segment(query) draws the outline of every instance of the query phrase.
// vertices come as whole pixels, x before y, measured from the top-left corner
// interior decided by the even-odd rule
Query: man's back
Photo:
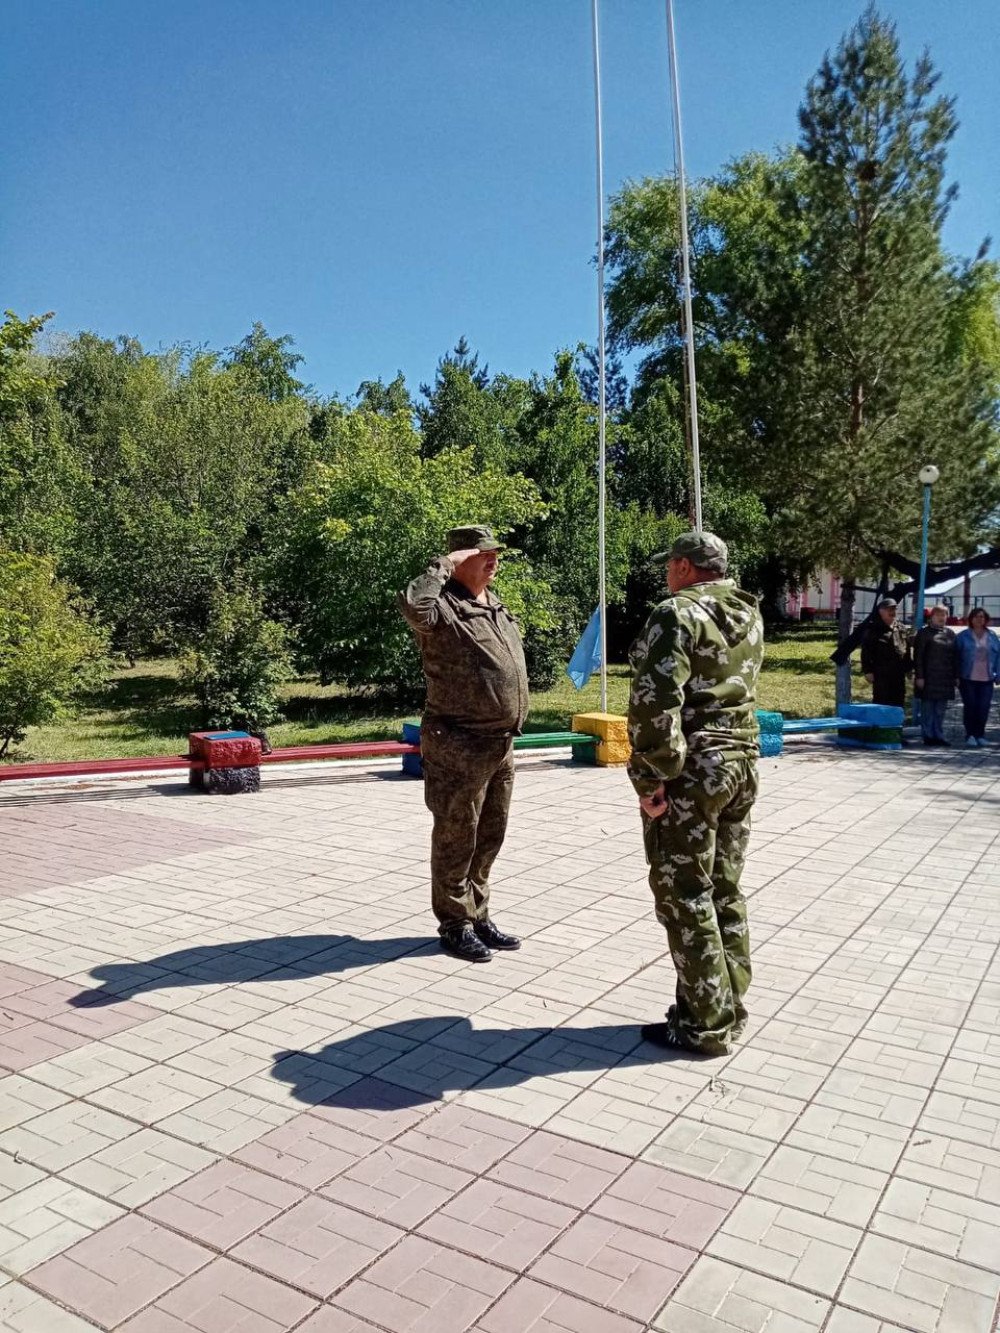
[[[684,588],[657,606],[631,652],[635,672],[629,715],[633,751],[632,776],[676,777],[689,756],[711,752],[734,758],[757,754],[756,688],[763,657],[763,626],[755,598],[736,587],[731,580],[721,579]]]

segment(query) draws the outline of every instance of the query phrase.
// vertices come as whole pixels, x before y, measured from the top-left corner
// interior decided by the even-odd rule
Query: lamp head
[[[939,468],[932,464],[927,464],[921,468],[918,475],[921,483],[926,486],[933,486],[938,480],[940,476]]]

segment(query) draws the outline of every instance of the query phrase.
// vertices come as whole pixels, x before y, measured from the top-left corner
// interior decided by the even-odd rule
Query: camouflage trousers
[[[739,886],[750,832],[750,813],[758,792],[756,763],[753,759],[719,760],[715,767],[689,768],[665,787],[670,806],[658,821],[643,816],[644,839],[657,918],[665,927],[677,977],[676,1000],[669,1017],[689,1044],[712,1054],[727,1051],[734,1031],[744,1025],[747,1014],[743,1001],[751,980],[750,944],[745,900]]]
[[[425,786],[425,802],[433,817],[431,856],[432,908],[442,930],[462,922],[484,920],[488,917],[490,871],[504,840],[514,780],[513,744],[509,737],[481,737],[446,730],[435,723],[422,727],[421,746]]]

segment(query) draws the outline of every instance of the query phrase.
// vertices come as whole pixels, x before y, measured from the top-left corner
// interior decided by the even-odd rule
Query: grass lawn
[[[157,659],[115,673],[102,690],[80,702],[75,715],[54,725],[32,728],[25,743],[10,754],[11,761],[97,758],[184,753],[187,734],[201,725],[193,700],[179,693],[174,662]],[[284,721],[269,730],[273,744],[281,746],[365,739],[398,739],[402,721],[419,710],[386,711],[377,700],[350,695],[339,686],[321,687],[315,678],[301,678],[284,688]],[[832,628],[807,626],[769,638],[759,692],[759,706],[794,717],[821,716],[834,712],[834,668],[828,657],[834,641]],[[574,712],[595,711],[599,706],[599,689],[596,677],[580,692],[563,676],[551,690],[533,694],[527,729],[534,731],[565,730]],[[609,711],[624,712],[628,700],[629,668],[619,665],[609,668]]]

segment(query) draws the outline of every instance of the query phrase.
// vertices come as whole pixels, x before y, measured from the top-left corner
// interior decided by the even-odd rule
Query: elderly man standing
[[[665,927],[677,976],[676,1001],[663,1021],[642,1028],[644,1038],[658,1046],[722,1056],[743,1033],[748,1015],[743,1001],[752,976],[746,908],[740,885],[750,829],[750,813],[757,794],[758,729],[755,712],[756,684],[763,657],[763,626],[755,599],[726,578],[728,551],[723,541],[710,532],[688,532],[653,561],[664,564],[670,597],[655,608],[631,653],[634,672],[628,719],[631,748],[628,773],[640,799],[645,847],[657,918]]]
[[[528,709],[528,683],[522,642],[515,618],[489,588],[497,573],[501,546],[487,525],[468,525],[448,532],[448,554],[439,556],[399,596],[399,607],[419,642],[428,692],[420,731],[426,803],[433,816],[431,861],[432,907],[438,921],[442,949],[471,962],[490,962],[493,950],[516,950],[521,941],[500,931],[489,916],[489,873],[504,840],[514,777],[512,738],[521,731]]]

